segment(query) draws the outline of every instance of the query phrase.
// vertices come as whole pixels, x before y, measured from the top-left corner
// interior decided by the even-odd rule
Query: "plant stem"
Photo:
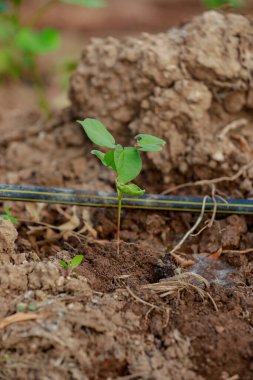
[[[45,86],[41,78],[41,76],[38,69],[38,65],[36,61],[31,68],[31,73],[34,86],[36,94],[37,99],[37,103],[39,107],[39,108],[46,118],[48,118],[49,117],[51,112],[50,105],[48,101]]]
[[[120,230],[121,218],[121,214],[122,198],[122,192],[118,190],[118,212],[117,229],[117,254],[121,253],[120,252]]]
[[[51,7],[58,3],[59,0],[48,0],[48,1],[36,10],[33,15],[31,19],[29,20],[28,25],[32,27],[34,27],[44,15]]]

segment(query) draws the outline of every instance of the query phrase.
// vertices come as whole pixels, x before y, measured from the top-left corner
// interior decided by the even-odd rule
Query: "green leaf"
[[[46,28],[39,32],[35,32],[31,29],[27,28],[20,29],[15,38],[15,42],[17,47],[23,51],[28,53],[35,54],[43,54],[48,53],[54,51],[59,47],[60,43],[60,38],[59,33],[55,30],[50,28]]]
[[[104,163],[104,161],[105,153],[102,152],[98,150],[92,150],[91,153],[92,154],[98,157],[101,162],[106,166]]]
[[[151,145],[145,145],[138,150],[143,151],[160,151],[162,150],[162,146],[160,145],[153,145],[149,144]]]
[[[33,304],[29,304],[27,308],[28,308],[29,311],[35,311],[36,309],[36,305]]]
[[[114,158],[114,153],[115,151],[113,150],[111,150],[107,152],[104,157],[104,162],[105,166],[112,168],[115,172],[116,170],[116,168]]]
[[[115,148],[115,140],[114,138],[104,125],[99,121],[95,119],[92,119],[88,118],[82,121],[76,121],[81,124],[88,137],[93,143],[102,147],[113,148]]]
[[[145,192],[146,191],[142,189],[137,186],[136,184],[132,183],[127,184],[123,185],[117,183],[117,189],[122,193],[124,193],[130,195],[140,196],[144,194]]]
[[[83,260],[83,257],[85,256],[81,255],[77,255],[71,260],[70,265],[71,269],[73,269],[80,265]]]
[[[0,219],[1,218],[4,220],[8,220],[12,222],[13,224],[17,222],[17,220],[12,214],[9,208],[7,207],[4,208],[5,214],[0,215]]]
[[[137,139],[137,143],[138,147],[142,148],[143,147],[146,145],[160,145],[162,146],[166,144],[166,141],[163,140],[151,135],[138,134],[140,135],[135,136],[135,139]]]
[[[68,270],[69,268],[69,263],[64,260],[59,260],[58,263],[63,267]]]
[[[119,152],[117,159],[115,159],[115,163],[117,171],[118,177],[118,182],[121,184],[125,184],[129,182],[138,176],[141,170],[142,166],[142,161],[139,153],[136,148],[131,147],[127,147],[120,151]]]
[[[106,154],[100,151],[96,150],[92,150],[91,153],[97,156],[100,160],[104,166],[109,167],[116,171],[116,169],[114,161],[114,150],[111,150],[106,153]]]
[[[25,311],[27,309],[27,305],[22,303],[16,306],[16,310],[17,314],[19,312]]]
[[[60,35],[58,31],[52,28],[45,28],[38,34],[39,52],[41,54],[52,52],[56,50],[60,47]]]
[[[105,6],[106,4],[107,3],[103,0],[61,0],[61,2],[72,5],[76,5],[83,6],[89,8],[100,8]]]
[[[229,2],[231,6],[238,7],[240,7],[244,5],[244,1],[242,0],[230,0]]]
[[[121,155],[123,151],[123,147],[119,144],[117,144],[115,149],[114,152],[114,164],[115,162],[116,171],[118,171],[119,164]]]

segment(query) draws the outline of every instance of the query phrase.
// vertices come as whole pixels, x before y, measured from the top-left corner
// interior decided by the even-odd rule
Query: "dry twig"
[[[250,249],[240,250],[223,250],[222,253],[227,254],[245,254],[253,252],[253,248],[248,248]]]
[[[225,136],[229,131],[234,130],[238,128],[244,127],[248,124],[248,120],[244,118],[236,120],[235,120],[225,126],[221,131],[218,136],[221,140],[224,139]]]
[[[17,323],[30,320],[34,320],[48,317],[48,314],[27,313],[25,313],[19,312],[19,313],[14,314],[5,318],[0,320],[0,329],[4,328],[14,323]]]

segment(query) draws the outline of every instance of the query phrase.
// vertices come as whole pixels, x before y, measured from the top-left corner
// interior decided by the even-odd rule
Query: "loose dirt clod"
[[[14,251],[16,238],[17,240],[18,233],[13,223],[8,220],[4,220],[0,218],[0,254],[5,253],[12,254]]]
[[[220,176],[231,176],[237,172],[239,168],[251,159],[253,146],[252,117],[253,99],[251,85],[253,68],[252,49],[252,23],[245,17],[237,14],[223,14],[214,11],[205,13],[178,29],[174,28],[165,33],[154,35],[144,34],[139,38],[126,38],[121,41],[114,38],[100,39],[93,39],[91,44],[85,47],[78,67],[72,78],[70,93],[72,111],[75,115],[97,117],[128,140],[138,131],[157,135],[168,142],[166,149],[158,155],[148,153],[150,161],[162,173],[163,183],[173,185],[193,180],[214,178]],[[252,185],[245,188],[239,180],[234,187],[248,193],[252,191]],[[240,136],[244,138],[244,143],[237,140],[238,128],[240,128]],[[248,178],[253,179],[252,169],[244,173]]]

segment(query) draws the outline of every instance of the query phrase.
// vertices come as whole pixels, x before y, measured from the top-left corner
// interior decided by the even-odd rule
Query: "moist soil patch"
[[[69,206],[11,203],[13,213],[18,219],[16,227],[4,220],[0,225],[0,380],[98,380],[102,379],[189,380],[250,380],[253,376],[253,306],[252,297],[253,275],[253,218],[240,215],[220,215],[210,224],[212,215],[204,216],[197,235],[189,237],[174,255],[169,253],[195,223],[198,216],[188,213],[123,210],[120,255],[115,252],[116,210],[80,208]],[[192,180],[236,174],[240,167],[252,160],[251,96],[249,90],[250,60],[240,61],[244,71],[232,59],[238,60],[238,32],[244,44],[241,53],[242,57],[248,57],[248,38],[253,25],[242,16],[225,16],[211,12],[195,20],[184,29],[156,36],[128,41],[128,50],[110,66],[116,50],[123,51],[123,44],[110,40],[105,44],[97,40],[89,48],[73,78],[72,90],[73,105],[47,124],[36,114],[24,114],[20,112],[2,113],[0,121],[0,179],[1,183],[69,187],[112,192],[115,178],[89,154],[91,146],[74,121],[79,113],[92,113],[94,104],[85,103],[84,84],[91,76],[94,54],[105,54],[103,48],[107,48],[107,59],[96,61],[107,65],[112,76],[123,75],[128,97],[120,101],[123,111],[116,116],[112,126],[126,143],[139,120],[143,120],[146,132],[162,126],[160,136],[174,139],[164,157],[160,157],[156,162],[152,155],[145,162],[145,171],[141,179],[149,192],[160,192],[171,186]],[[212,52],[212,60],[205,62],[203,53],[196,59],[196,37],[203,25],[224,30],[228,27],[231,57],[225,56],[231,62],[230,73],[214,66],[213,56],[222,52],[223,46]],[[216,186],[216,190],[222,190],[222,197],[250,195],[252,171],[247,170],[240,176]],[[59,258],[69,260],[79,253],[85,255],[82,264],[69,277],[58,262]],[[168,41],[168,46],[177,44],[176,57],[169,55],[170,65],[166,67],[165,50],[161,52],[163,59],[156,54],[163,45],[162,41]],[[127,72],[141,79],[134,98],[127,77]],[[145,60],[142,68],[132,50],[136,45],[142,47]],[[114,78],[107,106],[114,105],[118,81]],[[166,98],[175,100],[175,108],[181,105],[177,115],[164,106]],[[155,283],[168,284],[162,295],[146,287]],[[158,72],[146,72],[153,59],[161,63]],[[92,90],[99,104],[100,83],[93,80]],[[232,128],[232,118],[247,119],[247,124],[243,123]],[[172,82],[163,74],[169,66],[175,76]],[[230,129],[219,138],[216,133],[220,126],[224,129],[227,123]],[[235,129],[244,127],[243,139],[234,136]],[[199,189],[199,194],[204,195],[211,189],[207,186]],[[106,70],[93,66],[93,70],[101,72],[103,82]],[[188,64],[177,65],[178,55]],[[105,107],[106,119],[114,113]],[[237,99],[243,99],[237,112]],[[155,123],[159,114],[164,122]],[[196,188],[191,188],[188,193],[197,193]],[[204,282],[197,276],[202,276],[209,281]],[[191,280],[184,282],[186,273]],[[87,105],[81,110],[82,101]]]
[[[238,253],[225,254],[218,259],[208,259],[200,253],[214,251],[210,241],[223,241],[224,248],[229,246],[238,252],[251,238],[251,222],[243,217],[220,217],[211,231],[205,230],[202,235],[190,239],[182,248],[195,263],[188,271],[195,270],[208,279],[211,286],[203,288],[213,299],[213,303],[209,297],[202,298],[198,292],[190,287],[162,298],[152,290],[144,289],[145,285],[171,278],[181,270],[168,253],[169,241],[171,245],[185,233],[196,217],[189,215],[138,212],[138,219],[162,220],[169,230],[175,229],[165,240],[157,233],[157,225],[148,223],[149,233],[155,240],[141,240],[141,232],[146,236],[145,223],[138,224],[135,213],[126,210],[123,214],[123,226],[136,225],[138,243],[129,235],[127,241],[121,243],[120,256],[116,252],[116,244],[104,234],[102,239],[92,237],[90,233],[75,235],[79,227],[65,235],[59,234],[54,227],[63,225],[71,208],[58,208],[58,214],[53,206],[43,207],[39,214],[41,221],[32,221],[31,208],[18,205],[12,209],[19,214],[21,220],[30,218],[30,222],[19,222],[17,228],[19,232],[18,236],[12,225],[4,220],[1,238],[3,242],[1,256],[0,280],[1,316],[0,324],[1,344],[1,366],[0,375],[2,379],[205,379],[228,379],[233,376],[246,380],[252,378],[252,254],[245,255]],[[84,260],[73,276],[67,277],[64,269],[59,266],[58,259],[71,259],[77,254],[84,254]],[[36,313],[37,319],[3,325],[7,317],[15,314],[21,305],[26,314]],[[221,274],[224,268],[230,268],[229,282],[223,280]],[[236,224],[237,238],[225,240]],[[100,225],[99,215],[105,211],[89,211]]]

